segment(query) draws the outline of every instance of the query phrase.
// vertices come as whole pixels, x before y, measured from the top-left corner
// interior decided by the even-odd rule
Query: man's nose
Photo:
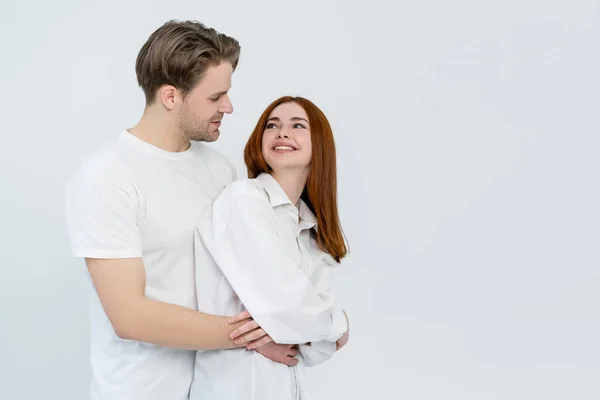
[[[233,106],[231,101],[228,95],[226,93],[223,97],[223,102],[221,103],[220,112],[230,114],[234,111]]]

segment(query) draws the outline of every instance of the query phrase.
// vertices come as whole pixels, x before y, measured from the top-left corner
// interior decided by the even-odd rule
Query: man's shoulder
[[[233,164],[225,155],[216,149],[203,142],[192,142],[192,146],[194,154],[211,163],[224,164],[233,166]]]
[[[237,170],[233,163],[223,154],[205,143],[197,142],[192,142],[193,153],[199,163],[200,171],[205,171],[204,177],[210,180],[218,187],[220,191],[230,183],[237,179]]]
[[[91,152],[86,156],[81,159],[79,164],[70,177],[70,185],[99,183],[116,184],[127,182],[131,177],[131,171],[129,167],[122,157],[119,151],[119,143],[115,140],[110,140],[101,147]]]

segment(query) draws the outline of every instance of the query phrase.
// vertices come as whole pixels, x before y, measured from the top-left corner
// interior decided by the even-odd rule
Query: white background
[[[335,290],[352,319],[351,343],[330,362],[317,368],[323,399],[502,400],[600,399],[600,181],[600,6],[598,1],[468,0],[388,1],[175,1],[2,1],[0,12],[1,251],[0,304],[0,399],[83,399],[88,397],[88,322],[85,266],[70,257],[63,217],[64,184],[82,158],[141,117],[143,96],[135,81],[134,65],[137,52],[150,33],[168,19],[196,19],[239,39],[243,48],[231,95],[236,112],[225,118],[216,147],[232,159],[243,177],[242,149],[263,108],[281,94],[308,96],[326,112],[334,128],[338,145],[341,218],[352,252],[337,272]]]

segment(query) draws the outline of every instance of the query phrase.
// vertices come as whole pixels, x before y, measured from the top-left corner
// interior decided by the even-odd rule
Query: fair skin
[[[294,102],[282,103],[275,108],[269,116],[263,133],[262,144],[262,151],[264,159],[272,170],[271,174],[276,179],[292,202],[297,204],[306,185],[310,171],[310,166],[312,155],[312,149],[310,125],[306,112],[301,106]],[[340,349],[347,344],[349,336],[349,330],[337,341],[336,350]],[[236,318],[232,318],[230,322],[237,322],[239,318],[251,318],[250,314],[246,311]],[[265,347],[271,349],[280,346],[282,351],[289,346],[271,343]],[[255,344],[250,344],[247,348],[254,348]],[[250,324],[256,324],[253,320]],[[234,330],[234,334],[239,333]],[[260,348],[256,351],[261,352]]]
[[[86,263],[92,280],[105,311],[117,335],[121,338],[181,349],[198,350],[227,349],[252,345],[259,339],[261,346],[272,341],[251,318],[237,315],[235,322],[229,322],[229,317],[211,315],[182,307],[149,299],[145,295],[145,270],[142,258],[114,259],[88,259]],[[220,65],[210,67],[197,85],[186,95],[173,86],[164,85],[157,91],[155,101],[146,108],[140,122],[128,131],[141,139],[167,151],[178,152],[187,150],[193,141],[215,141],[219,136],[220,122],[224,115],[232,113],[233,109],[228,93],[231,86],[232,65],[224,61]],[[267,352],[267,356],[274,361],[287,364],[292,363],[296,354],[293,348]]]
[[[271,167],[273,177],[277,180],[293,203],[297,204],[308,179],[312,154],[310,126],[306,113],[302,107],[295,103],[291,102],[282,104],[275,108],[268,118],[262,140],[262,150],[266,163]]]
[[[233,70],[231,64],[224,62],[217,66],[210,67],[197,85],[186,95],[172,85],[163,85],[157,92],[154,103],[146,108],[140,122],[128,131],[141,139],[165,150],[173,152],[186,151],[190,146],[190,141],[202,141],[211,142],[217,140],[220,133],[219,129],[223,115],[233,113],[233,107],[228,95],[228,91],[231,87],[231,79]]]

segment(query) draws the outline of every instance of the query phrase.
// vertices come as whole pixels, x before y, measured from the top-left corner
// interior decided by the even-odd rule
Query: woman
[[[299,363],[292,367],[273,362],[250,348],[198,352],[190,399],[275,400],[312,399],[304,368],[325,361],[334,354],[337,340],[347,341],[348,321],[344,312],[334,306],[333,297],[328,293],[332,269],[347,253],[337,212],[336,161],[334,140],[330,125],[322,111],[308,100],[300,97],[283,97],[272,103],[262,114],[245,148],[245,159],[249,178],[232,182],[205,212],[198,226],[195,237],[197,274],[196,280],[199,311],[221,315],[235,315],[246,309],[255,321],[278,344],[298,344]]]

